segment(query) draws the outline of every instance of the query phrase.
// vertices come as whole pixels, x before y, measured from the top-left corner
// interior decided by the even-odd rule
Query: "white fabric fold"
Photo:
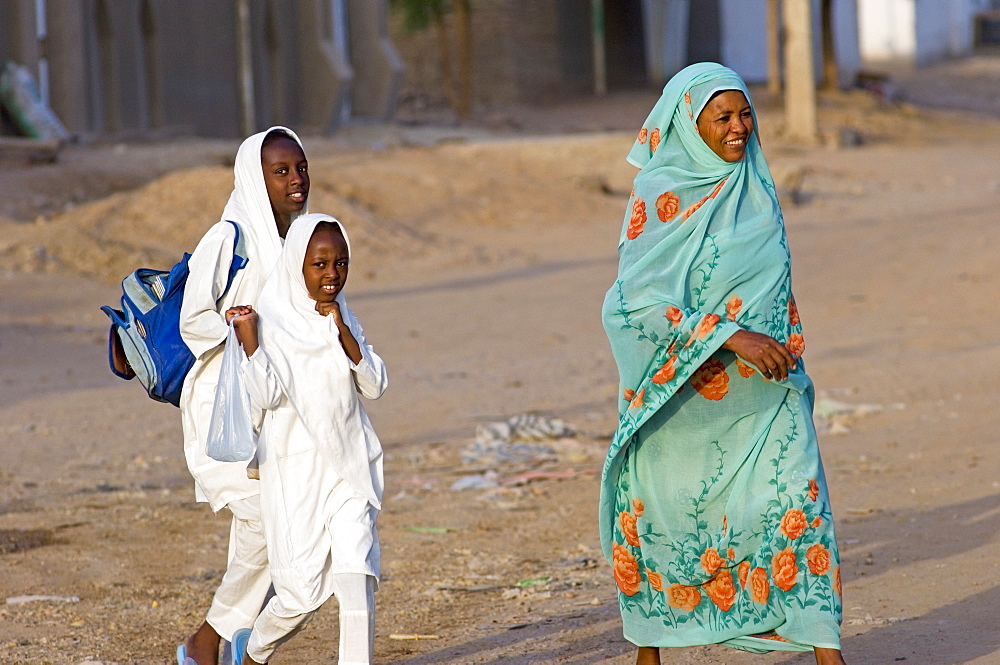
[[[322,316],[315,309],[315,302],[309,298],[303,275],[303,263],[306,250],[315,228],[321,222],[332,222],[339,226],[350,249],[347,233],[339,221],[326,215],[311,214],[300,217],[288,230],[283,251],[258,300],[260,343],[270,372],[301,420],[321,455],[333,471],[376,508],[380,508],[382,495],[381,445],[359,398],[359,392],[370,399],[379,398],[387,386],[385,365],[367,342],[360,324],[341,292],[337,297],[341,316],[360,346],[363,359],[356,365],[352,363],[342,347],[333,315]],[[269,403],[266,408],[274,408],[276,395],[271,390],[259,390],[258,398]]]

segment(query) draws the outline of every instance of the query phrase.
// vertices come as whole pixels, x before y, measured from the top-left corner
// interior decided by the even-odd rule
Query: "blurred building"
[[[861,52],[866,63],[890,63],[923,66],[948,58],[966,56],[972,53],[974,45],[974,31],[977,15],[1000,8],[995,0],[857,0],[858,5]]]
[[[384,119],[392,116],[403,66],[388,36],[387,0],[4,0],[0,0],[0,63],[10,60],[29,68],[36,77],[43,97],[71,132],[85,135],[140,134],[156,130],[170,130],[210,137],[241,136],[244,124],[255,131],[273,124],[285,124],[306,132],[326,132],[354,118]],[[247,57],[241,57],[240,25],[246,28]],[[247,7],[246,22],[240,22],[239,5]]]
[[[731,67],[753,84],[767,80],[767,0],[476,0],[472,4],[473,62],[475,97],[481,103],[539,102],[557,99],[562,96],[592,94],[596,88],[595,63],[599,51],[603,52],[605,89],[609,90],[656,89],[687,64],[710,59]],[[440,97],[439,48],[434,30],[409,35],[397,21],[392,34],[407,66],[405,87],[408,95],[421,93]],[[842,82],[852,82],[859,67],[857,0],[833,0],[833,39]],[[817,76],[821,66],[820,0],[814,0]]]

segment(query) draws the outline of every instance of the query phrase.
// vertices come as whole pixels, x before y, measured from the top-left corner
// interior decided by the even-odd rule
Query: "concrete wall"
[[[47,56],[50,105],[71,132],[94,135],[126,135],[164,128],[206,136],[234,137],[242,134],[235,1],[173,0],[45,0],[45,17],[49,28],[43,51],[35,35],[35,0],[0,0],[0,60],[12,59],[28,67],[38,79],[42,58]],[[402,71],[386,28],[387,0],[249,0],[255,129],[281,123],[306,131],[330,131],[350,117],[390,118],[394,110],[395,97]],[[363,71],[364,81],[355,85],[354,70]]]
[[[735,70],[749,83],[764,83],[767,79],[767,0],[722,0],[721,62]],[[857,8],[855,0],[833,0],[833,15],[834,44],[841,77],[841,84],[845,85],[853,80],[861,65],[861,61],[857,34]],[[818,81],[822,74],[821,10],[819,0],[813,0],[813,27],[815,73]]]
[[[923,66],[950,57],[958,57],[971,54],[973,45],[973,18],[979,12],[988,10],[991,6],[990,0],[858,0],[861,53],[864,62],[875,63],[895,62]]]

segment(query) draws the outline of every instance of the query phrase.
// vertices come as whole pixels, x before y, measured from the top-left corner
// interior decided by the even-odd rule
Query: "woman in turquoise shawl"
[[[602,546],[617,583],[625,637],[640,647],[637,663],[659,663],[659,648],[718,643],[748,651],[813,650],[820,665],[844,663],[840,653],[841,590],[839,560],[828,494],[812,420],[813,388],[800,357],[805,345],[790,282],[790,257],[773,181],[761,151],[750,96],[742,79],[734,71],[711,62],[682,69],[666,86],[629,152],[628,161],[639,168],[619,244],[619,273],[603,304],[603,320],[621,376],[620,421],[603,469],[600,516]]]

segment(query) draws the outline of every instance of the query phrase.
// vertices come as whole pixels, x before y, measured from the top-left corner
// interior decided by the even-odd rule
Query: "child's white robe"
[[[378,578],[380,568],[378,538],[374,523],[383,495],[382,447],[358,396],[375,399],[381,396],[388,384],[384,363],[367,342],[361,325],[340,294],[338,298],[341,314],[361,348],[362,360],[355,366],[342,349],[333,315],[318,315],[306,292],[301,269],[306,246],[318,221],[336,221],[324,215],[306,215],[295,222],[289,230],[284,251],[258,301],[260,347],[242,366],[253,406],[265,410],[258,448],[262,519],[275,591],[286,607],[296,606],[305,613],[316,609],[333,593],[332,576],[338,573],[361,573]]]
[[[258,494],[258,483],[247,478],[245,465],[215,461],[206,454],[205,448],[221,363],[223,347],[229,329],[223,314],[228,308],[239,305],[255,305],[260,292],[281,251],[281,244],[263,177],[260,153],[264,136],[274,130],[283,130],[298,141],[292,131],[282,127],[274,127],[245,139],[237,154],[235,164],[235,186],[220,222],[210,228],[192,253],[180,316],[180,334],[196,359],[184,382],[181,398],[181,408],[186,462],[195,481],[196,501],[207,501],[216,512],[231,501]],[[238,272],[228,293],[219,300],[225,288],[233,255],[235,230],[226,220],[237,222],[243,233],[248,256],[248,265]]]

